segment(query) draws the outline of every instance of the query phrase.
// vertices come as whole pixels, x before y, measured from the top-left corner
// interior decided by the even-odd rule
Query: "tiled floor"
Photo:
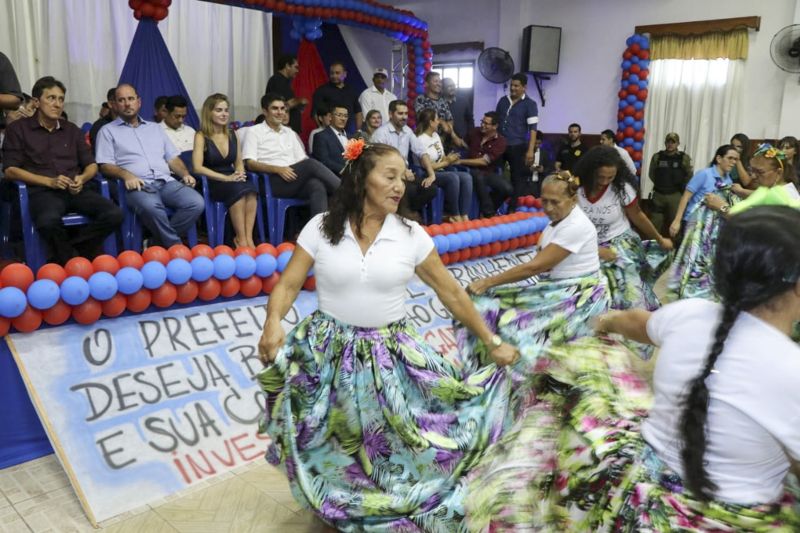
[[[101,530],[118,533],[198,533],[249,532],[312,533],[333,531],[307,511],[302,511],[292,498],[285,478],[280,472],[263,462],[257,462],[220,476],[207,484],[158,504],[144,507],[101,524]],[[63,470],[53,454],[39,459],[0,471],[0,533],[64,533],[96,531],[87,519]]]

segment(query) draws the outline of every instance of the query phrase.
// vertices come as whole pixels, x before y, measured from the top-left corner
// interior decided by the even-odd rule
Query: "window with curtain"
[[[743,69],[747,55],[748,37],[746,29],[687,37],[667,36],[651,36],[651,57],[647,104],[645,110],[645,137],[642,176],[647,176],[652,155],[663,149],[666,134],[674,131],[680,135],[681,143],[679,149],[692,157],[696,170],[707,166],[718,146],[727,142],[740,128]],[[642,178],[642,196],[648,197],[652,189],[652,181]]]

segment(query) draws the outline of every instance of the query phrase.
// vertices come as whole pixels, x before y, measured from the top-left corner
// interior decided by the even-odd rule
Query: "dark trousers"
[[[340,185],[341,181],[334,173],[323,164],[313,158],[307,158],[291,166],[298,177],[292,181],[286,181],[276,174],[270,174],[270,183],[274,196],[288,198],[301,198],[309,201],[309,207],[311,216],[327,211],[328,205],[328,197],[332,195]]]
[[[119,228],[123,219],[123,214],[120,208],[110,200],[93,191],[85,189],[75,195],[63,190],[40,190],[30,194],[29,201],[32,220],[38,232],[51,248],[56,261],[62,264],[79,254],[91,258],[95,256],[104,239]],[[90,223],[79,228],[77,234],[71,239],[62,222],[62,216],[73,212],[86,216],[91,219]]]
[[[408,207],[413,211],[418,213],[430,202],[436,197],[438,188],[435,183],[426,188],[421,185],[422,181],[427,178],[427,175],[423,176],[415,176],[414,181],[405,181],[406,188],[405,195]]]
[[[513,189],[511,184],[502,175],[492,171],[477,169],[472,169],[470,172],[473,178],[473,189],[478,198],[480,215],[487,217],[494,216],[499,206],[511,194]]]
[[[525,156],[528,148],[528,144],[516,144],[507,146],[503,159],[509,163],[511,180],[512,191],[509,206],[510,211],[515,209],[518,196],[524,196],[530,188],[531,177],[532,173],[530,168],[525,164]]]

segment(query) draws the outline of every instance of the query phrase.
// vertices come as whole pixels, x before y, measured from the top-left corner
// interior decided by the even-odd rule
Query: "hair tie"
[[[776,159],[778,162],[781,170],[784,170],[784,163],[786,159],[786,156],[784,152],[768,143],[761,143],[756,150],[753,157],[762,157],[770,159]]]

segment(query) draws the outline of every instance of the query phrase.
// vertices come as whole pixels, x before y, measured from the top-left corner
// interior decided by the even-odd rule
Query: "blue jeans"
[[[460,171],[435,171],[437,185],[443,189],[445,193],[445,212],[450,215],[468,215],[471,207],[473,186],[472,176],[468,172]]]
[[[129,208],[140,218],[142,223],[158,238],[163,246],[168,247],[182,242],[180,235],[185,234],[201,215],[205,207],[203,198],[197,191],[176,180],[154,180],[146,182],[141,191],[126,191],[126,197]],[[172,212],[170,217],[168,209]]]

